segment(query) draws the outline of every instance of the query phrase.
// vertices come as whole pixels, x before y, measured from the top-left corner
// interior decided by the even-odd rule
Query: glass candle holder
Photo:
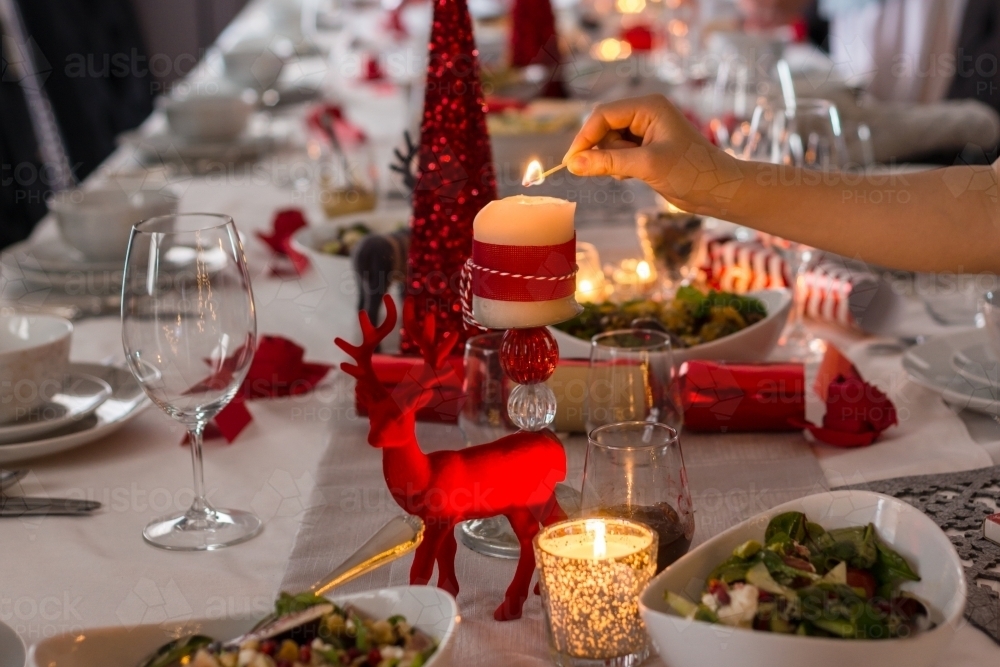
[[[554,662],[562,667],[630,667],[641,664],[649,655],[649,644],[638,606],[639,596],[653,575],[656,567],[657,536],[650,528],[640,523],[621,519],[594,518],[564,521],[545,528],[534,539],[534,549],[540,573],[540,587],[547,631]]]

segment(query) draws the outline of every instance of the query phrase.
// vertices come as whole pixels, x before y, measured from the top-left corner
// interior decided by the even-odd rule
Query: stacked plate
[[[0,465],[60,452],[94,441],[115,431],[141,411],[149,403],[147,398],[129,371],[111,366],[72,363],[61,389],[51,400],[36,408],[20,419],[0,424]]]
[[[986,330],[975,329],[956,332],[936,337],[924,344],[911,349],[903,356],[903,367],[913,380],[940,393],[948,403],[960,408],[1000,417],[1000,361],[996,358],[986,340]]]

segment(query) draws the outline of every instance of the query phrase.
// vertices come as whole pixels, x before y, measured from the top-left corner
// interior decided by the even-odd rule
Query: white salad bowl
[[[952,639],[966,604],[966,581],[960,559],[949,538],[928,516],[901,500],[867,491],[842,490],[813,495],[780,505],[720,534],[685,555],[653,579],[640,598],[640,611],[648,632],[665,663],[671,667],[837,667],[871,665],[882,667],[931,667]],[[851,640],[777,634],[690,620],[680,617],[671,610],[664,598],[667,590],[697,600],[709,573],[732,554],[733,549],[751,538],[763,542],[764,531],[773,515],[797,510],[828,530],[874,523],[879,538],[908,560],[922,580],[904,584],[902,588],[921,599],[929,609],[934,628],[905,639]]]
[[[69,632],[41,640],[29,649],[26,667],[133,667],[164,643],[176,637],[197,633],[220,639],[236,637],[248,631],[258,619],[245,618],[236,620],[195,620],[174,624],[126,626],[122,625]],[[438,642],[438,649],[423,667],[438,667],[447,664],[458,613],[454,598],[439,588],[427,586],[401,586],[348,595],[329,596],[337,604],[351,604],[361,611],[376,618],[387,618],[394,615],[403,615],[413,625]]]
[[[740,331],[716,340],[687,348],[672,350],[675,364],[694,359],[740,362],[760,361],[766,359],[778,342],[792,306],[791,291],[783,289],[768,289],[751,292],[746,295],[761,300],[765,305],[767,313],[766,317]],[[589,359],[591,342],[550,327],[551,331],[559,346],[560,357],[565,358]]]
[[[168,101],[165,106],[165,113],[172,134],[188,142],[225,143],[235,140],[245,131],[254,107],[237,94],[220,93],[213,95],[193,95]]]

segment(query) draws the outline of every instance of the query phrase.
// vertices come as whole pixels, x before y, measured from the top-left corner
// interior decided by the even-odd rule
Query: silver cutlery
[[[100,508],[102,503],[96,501],[76,499],[32,497],[8,496],[0,495],[0,517],[16,517],[53,515],[72,516],[88,514]]]

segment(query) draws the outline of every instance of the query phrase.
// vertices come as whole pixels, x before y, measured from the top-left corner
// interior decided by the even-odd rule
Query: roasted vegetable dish
[[[195,667],[417,667],[425,664],[438,647],[428,635],[414,629],[403,616],[393,616],[387,619],[373,619],[350,607],[341,608],[325,598],[308,593],[294,596],[283,593],[275,606],[279,620],[244,638],[238,646],[224,645],[205,638],[205,643],[186,664]]]
[[[675,612],[691,619],[778,633],[850,639],[883,639],[908,637],[932,627],[927,608],[919,599],[900,589],[904,582],[921,580],[906,559],[882,542],[873,525],[827,530],[797,511],[776,515],[767,526],[763,544],[752,540],[737,547],[730,558],[718,565],[709,576],[700,600],[696,603],[672,592],[666,593],[666,601]]]
[[[758,299],[726,292],[711,291],[704,293],[693,287],[686,286],[678,289],[674,299],[667,304],[647,299],[634,300],[619,304],[609,302],[583,304],[583,313],[555,327],[578,338],[588,340],[595,335],[613,330],[633,328],[649,328],[648,324],[635,325],[636,320],[657,322],[668,332],[676,347],[689,347],[723,338],[764,319],[767,315],[766,305]]]

